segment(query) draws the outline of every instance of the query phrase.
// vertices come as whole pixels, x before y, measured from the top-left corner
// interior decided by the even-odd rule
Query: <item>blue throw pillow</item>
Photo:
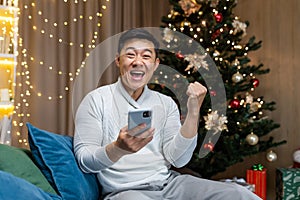
[[[3,200],[20,199],[26,199],[35,200],[39,199],[48,200],[61,200],[61,197],[57,195],[45,192],[40,188],[21,178],[15,176],[7,172],[1,171],[0,172],[0,199]]]
[[[83,173],[78,166],[73,151],[73,137],[61,135],[39,129],[27,122],[29,144],[30,148],[39,168],[50,183],[57,191],[64,200],[98,200],[100,196],[100,187],[95,174],[91,174]]]

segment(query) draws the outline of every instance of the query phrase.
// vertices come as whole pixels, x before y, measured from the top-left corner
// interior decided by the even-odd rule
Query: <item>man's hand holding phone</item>
[[[114,162],[124,155],[134,153],[138,151],[148,144],[153,138],[154,130],[151,126],[152,118],[152,111],[148,109],[137,109],[132,111],[129,111],[128,116],[128,126],[122,128],[116,141],[109,145],[108,145],[107,149],[110,155],[109,156]]]
[[[129,130],[127,125],[120,130],[117,140],[112,143],[108,145],[107,144],[106,150],[110,159],[114,162],[115,162],[125,155],[130,154],[137,152],[148,144],[153,139],[154,129],[152,127],[139,134],[136,133],[138,133],[146,127],[146,124],[141,124]]]

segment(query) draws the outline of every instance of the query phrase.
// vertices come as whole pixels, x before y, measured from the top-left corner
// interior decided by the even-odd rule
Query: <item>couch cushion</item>
[[[15,199],[19,200],[24,199],[29,199],[34,200],[32,199],[55,200],[61,200],[61,197],[56,194],[51,194],[46,192],[40,188],[21,178],[15,176],[10,173],[2,171],[0,171],[0,187],[1,185],[0,194],[0,199],[4,200],[7,199]]]
[[[36,160],[39,167],[52,186],[55,188],[64,200],[98,200],[100,193],[100,188],[95,174],[91,174],[83,173],[78,166],[73,152],[73,137],[61,135],[39,129],[27,122],[29,144],[34,157]]]
[[[29,150],[18,148],[11,146],[0,144],[0,170],[11,173],[13,175],[26,180],[40,188],[49,193],[56,194],[57,194],[45,177],[31,159],[32,154]],[[2,190],[2,184],[0,187]]]

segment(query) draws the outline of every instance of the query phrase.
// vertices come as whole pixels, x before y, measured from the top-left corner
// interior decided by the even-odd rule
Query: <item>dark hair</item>
[[[153,43],[156,55],[156,57],[158,57],[159,43],[153,35],[146,30],[141,28],[134,28],[136,29],[131,29],[122,34],[119,40],[118,48],[118,52],[119,54],[122,48],[123,48],[125,43],[129,40],[137,38],[140,39],[144,39],[149,41]]]

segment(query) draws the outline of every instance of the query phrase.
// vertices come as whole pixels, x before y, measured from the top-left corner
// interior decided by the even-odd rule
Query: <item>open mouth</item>
[[[134,80],[141,80],[143,77],[145,73],[145,72],[140,71],[136,71],[134,70],[130,72],[130,74]]]

